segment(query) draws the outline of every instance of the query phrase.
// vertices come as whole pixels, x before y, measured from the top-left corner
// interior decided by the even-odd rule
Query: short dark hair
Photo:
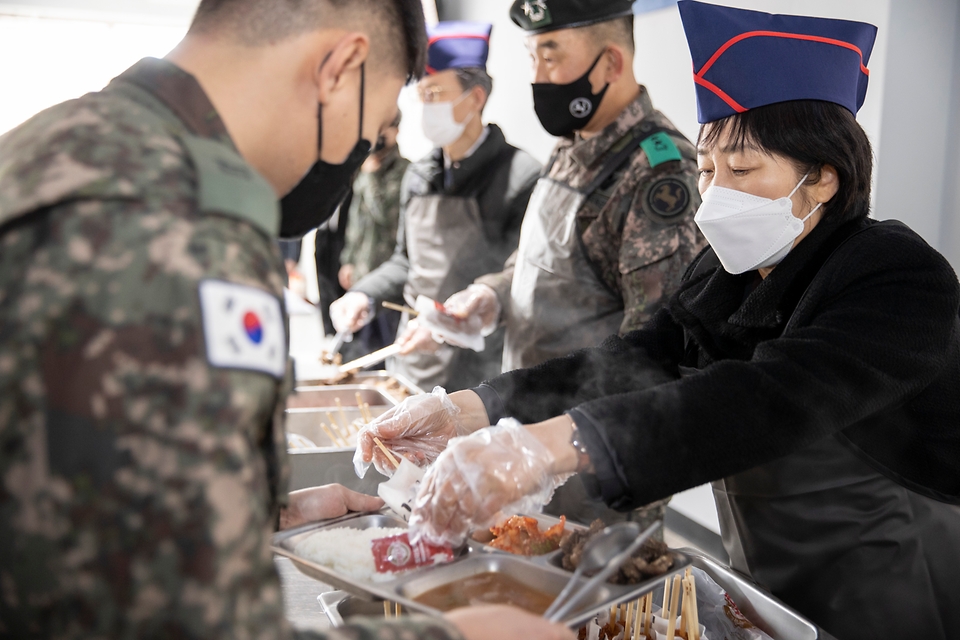
[[[469,91],[478,86],[484,91],[486,98],[481,112],[485,108],[493,89],[493,81],[491,77],[484,68],[477,67],[472,67],[468,68],[455,68],[457,78],[461,87],[464,92]]]
[[[636,51],[634,24],[634,15],[629,15],[587,26],[583,28],[598,47],[603,47],[609,44],[618,44],[624,47],[632,54]]]
[[[830,165],[836,169],[839,180],[839,188],[835,197],[824,206],[824,214],[836,223],[868,217],[870,206],[873,165],[873,151],[867,135],[850,111],[836,103],[813,100],[798,100],[763,106],[702,126],[698,140],[698,147],[711,147],[717,144],[726,131],[734,148],[741,149],[755,145],[765,152],[783,155],[794,163],[799,175],[809,173],[806,185],[818,184],[823,166]]]
[[[422,0],[201,0],[190,28],[191,32],[223,33],[248,46],[260,46],[285,39],[325,26],[335,26],[363,31],[369,34],[371,45],[370,60],[375,68],[391,69],[403,74],[409,83],[423,77],[426,61],[427,38]]]

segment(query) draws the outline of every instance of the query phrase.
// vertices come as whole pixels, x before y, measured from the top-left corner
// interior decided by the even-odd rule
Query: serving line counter
[[[353,466],[356,428],[366,420],[384,413],[408,396],[424,392],[409,382],[381,371],[353,374],[344,384],[325,385],[315,380],[298,380],[297,392],[288,402],[287,421],[292,471],[292,490],[336,482],[360,492],[376,495],[378,485],[386,479],[371,468],[364,480],[357,478]],[[725,590],[746,617],[776,640],[834,640],[831,636],[803,618],[746,578],[728,568],[709,554],[720,556],[716,544],[698,544],[694,541],[706,542],[681,526],[678,531],[670,527],[670,517],[665,535],[667,544],[689,558],[694,566],[704,571]],[[353,615],[384,615],[382,602],[352,596],[302,573],[290,559],[278,555],[275,560],[282,582],[287,615],[293,625],[302,629],[324,629],[342,624]]]

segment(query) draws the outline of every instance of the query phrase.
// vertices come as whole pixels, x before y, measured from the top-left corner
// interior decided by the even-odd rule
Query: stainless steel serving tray
[[[710,576],[719,586],[725,590],[744,615],[754,624],[770,636],[778,640],[818,640],[821,636],[817,627],[798,613],[741,575],[693,549],[684,548],[679,551],[689,557],[693,566],[702,570]]]
[[[558,560],[559,551],[539,557],[524,557],[498,551],[475,542],[469,542],[454,561],[448,564],[411,571],[386,582],[372,582],[357,580],[297,555],[295,549],[299,542],[314,533],[324,530],[341,527],[360,529],[377,527],[406,528],[406,523],[384,511],[373,514],[355,514],[334,520],[311,524],[300,528],[276,534],[273,539],[273,552],[289,558],[300,571],[313,578],[366,600],[386,600],[398,603],[408,610],[439,616],[443,612],[417,602],[415,598],[436,587],[487,572],[504,573],[526,585],[547,594],[558,595],[573,574],[560,568]],[[665,577],[681,572],[692,562],[685,552],[672,551],[675,561],[673,568],[666,574],[635,585],[615,585],[607,583],[562,621],[569,626],[580,625],[592,618],[596,613],[617,604],[635,600],[663,583]],[[543,523],[553,520],[544,516]]]
[[[385,383],[395,382],[406,391],[407,395],[420,395],[426,392],[404,376],[384,371],[364,371],[353,374],[349,379],[349,385],[330,384],[322,380],[297,380],[297,389],[320,388],[327,388],[354,385],[372,386],[389,395],[391,394],[382,388]],[[392,397],[396,403],[405,398]]]

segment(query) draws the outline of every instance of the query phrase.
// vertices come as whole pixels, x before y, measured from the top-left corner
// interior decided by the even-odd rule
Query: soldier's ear
[[[622,50],[618,46],[610,45],[604,53],[602,63],[604,67],[604,84],[608,83],[612,84],[618,81],[623,74],[626,62],[626,58]]]
[[[346,89],[351,86],[349,78],[368,59],[370,48],[370,43],[367,35],[360,32],[352,32],[343,36],[323,57],[316,65],[317,100],[322,104],[328,103],[332,94]]]

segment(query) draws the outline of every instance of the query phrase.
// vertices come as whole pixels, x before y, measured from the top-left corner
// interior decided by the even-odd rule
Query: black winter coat
[[[595,490],[612,507],[624,510],[773,461],[836,433],[879,472],[920,494],[960,505],[960,285],[949,262],[900,222],[856,221],[837,228],[827,217],[761,282],[755,272],[737,276],[724,272],[712,250],[704,251],[688,272],[680,290],[644,329],[530,369],[504,374],[478,389],[493,422],[508,414],[530,424],[568,411],[579,427],[597,472]]]

